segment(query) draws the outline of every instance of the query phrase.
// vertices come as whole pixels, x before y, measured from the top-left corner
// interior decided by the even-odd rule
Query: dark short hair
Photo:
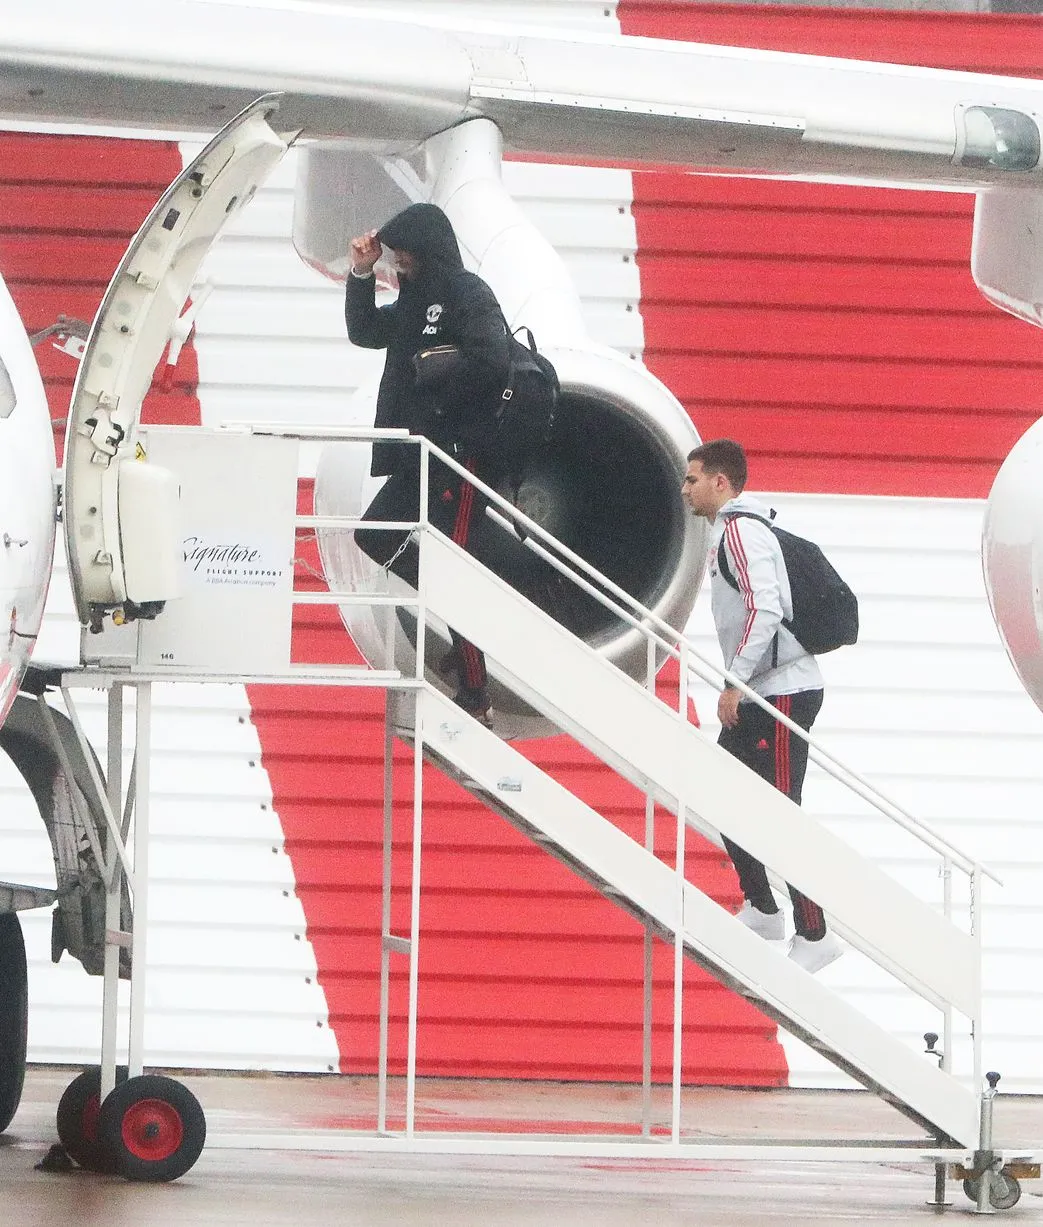
[[[742,445],[730,439],[719,439],[707,442],[692,450],[687,456],[688,462],[697,461],[701,463],[704,472],[711,474],[722,474],[727,477],[732,487],[737,494],[743,490],[747,482],[748,472],[746,455]]]

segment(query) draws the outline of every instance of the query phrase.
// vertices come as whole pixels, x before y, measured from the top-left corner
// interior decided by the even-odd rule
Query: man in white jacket
[[[774,512],[743,492],[747,478],[747,459],[740,444],[726,438],[707,443],[690,452],[681,494],[692,512],[713,524],[710,565],[712,611],[726,669],[803,729],[810,730],[823,702],[823,679],[814,655],[809,654],[783,624],[793,613],[789,579],[780,544],[768,524]],[[722,726],[718,744],[799,805],[808,758],[808,744],[736,688],[728,685],[721,694],[717,710]],[[767,940],[783,940],[786,923],[772,892],[764,865],[725,836],[723,840],[739,877],[745,901],[736,918]],[[840,956],[844,947],[827,928],[821,908],[790,885],[795,933],[789,947],[789,957],[809,972],[817,972]]]

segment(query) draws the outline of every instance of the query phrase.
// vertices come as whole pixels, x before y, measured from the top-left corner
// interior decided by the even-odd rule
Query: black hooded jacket
[[[378,309],[375,304],[375,278],[348,275],[345,308],[348,335],[354,345],[388,350],[377,399],[375,427],[404,429],[426,436],[445,450],[459,444],[465,453],[473,453],[475,441],[491,423],[508,376],[508,342],[500,308],[491,289],[480,277],[465,270],[451,223],[441,208],[428,204],[414,204],[395,216],[377,233],[384,246],[412,254],[419,264],[415,277],[401,279],[398,299]],[[436,389],[417,389],[413,357],[419,350],[452,343],[461,351],[458,365]],[[379,441],[374,443],[371,471],[374,476],[390,474],[415,461],[416,448]]]

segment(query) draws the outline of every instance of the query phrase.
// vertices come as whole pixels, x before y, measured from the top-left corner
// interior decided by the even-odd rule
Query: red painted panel
[[[469,935],[428,934],[421,944],[421,976],[422,1064],[432,1072],[453,1072],[444,1044],[455,1044],[455,1051],[470,1053],[477,1072],[486,1076],[560,1077],[616,1080],[621,1069],[640,1068],[642,939],[634,922],[631,935],[613,940],[581,934],[535,942],[526,934],[503,932],[476,941]],[[722,993],[716,983],[690,968],[685,981],[684,1061],[699,1082],[779,1085],[782,1078],[771,1026],[747,1003]],[[371,958],[372,944],[362,935],[336,943],[349,956],[343,984],[328,976],[327,991],[340,1036],[348,1036],[342,1059],[349,1068],[362,1068],[377,1032],[377,1012],[358,1006],[377,999],[378,966]],[[654,1077],[669,1078],[671,1045],[671,950],[660,944],[654,958],[655,1001],[653,1048]],[[397,1068],[402,1069],[406,988],[404,963],[392,975],[392,1045]],[[435,943],[447,967],[444,972],[429,969]]]
[[[964,271],[962,260],[956,267],[942,261],[924,265],[898,261],[852,260],[801,257],[793,259],[754,259],[743,253],[661,252],[641,250],[641,271],[657,287],[662,303],[737,305],[759,302],[762,306],[815,307],[835,311],[894,310],[894,277],[901,274],[906,309],[918,311],[936,310],[941,303],[950,314],[971,318],[993,317],[995,309],[985,301]]]
[[[75,251],[71,251],[71,239],[63,235],[48,234],[35,236],[31,244],[26,235],[18,231],[15,224],[9,233],[6,227],[0,230],[0,266],[10,289],[23,281],[37,286],[55,282],[60,287],[85,285],[98,288],[98,299],[125,250],[130,233],[123,237],[76,235]]]
[[[974,287],[969,268],[973,205],[970,196],[661,173],[633,175],[646,363],[684,403],[704,438],[733,436],[747,445],[754,488],[873,494],[986,497],[1000,464],[1024,430],[1043,413],[1043,333],[989,306]],[[1043,18],[658,3],[624,0],[617,10],[625,33],[814,53],[1038,75],[1043,65]]]
[[[676,255],[731,255],[812,264],[821,260],[868,261],[874,264],[943,262],[969,258],[972,214],[972,204],[962,196],[952,196],[963,208],[919,214],[859,209],[859,189],[833,186],[828,205],[800,201],[804,184],[750,180],[745,207],[725,200],[718,203],[717,180],[706,176],[677,176],[637,172],[634,186],[642,205],[641,251]],[[672,189],[681,188],[688,197],[697,184],[702,200],[681,201],[673,199]],[[896,189],[895,197],[907,195]]]
[[[873,407],[892,411],[895,417],[909,409],[955,411],[981,422],[992,411],[1002,419],[1007,413],[1030,423],[1039,416],[1039,408],[1026,394],[1027,372],[1019,367],[996,367],[983,360],[947,365],[922,362],[914,372],[900,362],[874,361],[836,361],[826,355],[804,361],[753,355],[727,355],[667,354],[655,359],[657,373],[682,400],[727,408],[732,405],[802,406],[810,410],[819,403],[856,410]],[[846,491],[865,493],[853,479]],[[693,416],[702,429],[706,408]],[[988,405],[983,405],[982,385],[989,386]],[[854,426],[852,414],[844,420]],[[900,432],[899,421],[892,424]]]
[[[148,188],[132,188],[121,185],[101,186],[93,184],[70,186],[51,186],[47,193],[27,192],[23,185],[6,184],[0,181],[0,218],[8,218],[17,212],[19,231],[23,233],[105,236],[121,236],[134,230],[156,201],[157,192]]]
[[[161,193],[182,167],[178,146],[170,142],[130,141],[97,138],[0,133],[0,269],[28,329],[34,331],[54,323],[59,313],[90,320],[129,241]],[[64,446],[64,422],[76,368],[75,361],[46,342],[35,350],[55,423],[59,457]],[[181,377],[192,381],[190,390],[182,385],[176,395],[149,394],[142,414],[147,421],[199,423],[194,355],[187,346],[182,359]]]
[[[48,185],[81,185],[104,190],[150,188],[153,203],[181,169],[178,148],[174,143],[97,137],[76,137],[8,132],[0,135],[4,157],[0,161],[0,184],[23,184],[37,191]],[[134,224],[134,229],[143,217],[143,213]]]
[[[791,359],[822,357],[920,364],[927,354],[934,363],[966,363],[971,355],[992,365],[1031,368],[1037,380],[1043,365],[1043,334],[1027,325],[1012,326],[1009,318],[997,311],[981,316],[962,315],[938,310],[931,312],[856,311],[809,309],[795,304],[784,306],[652,303],[642,312],[647,335],[665,339],[659,347],[649,347],[654,355],[676,352],[733,355],[748,357],[776,356]]]

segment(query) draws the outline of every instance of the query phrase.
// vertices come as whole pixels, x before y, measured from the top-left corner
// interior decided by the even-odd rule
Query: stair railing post
[[[970,878],[970,928],[974,943],[974,956],[977,961],[980,986],[982,956],[982,899],[983,879],[982,868],[979,863],[975,863]],[[980,987],[978,997],[975,1006],[975,1013],[971,1021],[972,1031],[973,1066],[973,1086],[980,1086],[982,1078],[982,1009]]]
[[[946,1200],[946,1186],[947,1164],[943,1161],[936,1161],[934,1165],[934,1199],[925,1203],[937,1210],[943,1209],[953,1204]],[[939,1038],[937,1033],[927,1032],[924,1036],[926,1054],[937,1059],[939,1068],[945,1070],[948,1066],[948,1050],[938,1050],[936,1046]]]
[[[110,833],[105,866],[99,868],[109,876],[105,899],[105,943],[103,973],[103,991],[100,1093],[102,1101],[114,1089],[115,1080],[118,1022],[120,946],[116,942],[122,927],[122,892],[124,877],[117,852]],[[113,813],[118,815],[122,806],[123,740],[123,685],[116,681],[109,686],[107,702],[107,782],[109,803]]]
[[[134,818],[133,917],[131,940],[131,984],[129,1014],[128,1075],[131,1079],[142,1074],[143,1060],[147,965],[147,940],[149,885],[149,855],[152,683],[138,681],[135,686],[135,741],[134,762],[135,786]]]
[[[1000,1077],[999,1073],[990,1071],[985,1076],[988,1084],[981,1094],[979,1148],[974,1157],[974,1170],[979,1172],[975,1213],[980,1214],[993,1214],[994,1210],[991,1201],[992,1179],[993,1173],[999,1171],[1002,1164],[993,1151],[993,1108]]]
[[[677,917],[674,946],[674,1002],[672,1111],[671,1130],[672,1142],[676,1145],[680,1140],[683,1017],[684,932],[685,920],[684,906],[686,884],[686,808],[683,798],[679,797],[677,809],[676,862],[677,898]],[[683,633],[680,639],[678,699],[680,715],[687,717],[688,687],[688,642]]]
[[[653,1020],[653,977],[654,935],[651,925],[646,923],[644,930],[643,955],[642,1104],[642,1137],[649,1137],[651,1132],[652,1034]],[[645,849],[654,855],[654,798],[650,792],[645,793]],[[646,687],[650,693],[655,693],[655,640],[650,636],[646,643]]]
[[[393,719],[396,694],[386,687],[383,750],[383,826],[381,920],[380,1015],[378,1070],[378,1091],[377,1132],[384,1133],[387,1127],[388,1052],[389,1028],[392,880],[393,860]],[[389,671],[394,668],[396,613],[395,607],[390,605],[385,608],[385,638],[384,667]]]
[[[421,453],[419,507],[420,532],[418,566],[418,599],[416,633],[416,686],[413,693],[414,729],[412,858],[410,918],[408,1028],[406,1102],[406,1134],[410,1139],[414,1136],[415,1118],[416,1061],[420,903],[422,844],[422,821],[424,745],[424,731],[420,703],[420,688],[424,674],[427,607],[426,602],[426,584],[428,528],[429,470],[431,456],[426,439],[420,438]]]
[[[952,1073],[953,1025],[953,1012],[951,1003],[946,1001],[942,1009],[943,1022],[942,1049],[939,1065],[942,1070],[948,1073]],[[943,913],[947,921],[952,921],[952,884],[953,862],[949,856],[944,856],[941,869],[943,884]]]
[[[673,1001],[672,1105],[671,1116],[671,1140],[676,1146],[680,1140],[682,1049],[683,1030],[684,908],[686,879],[685,874],[686,839],[686,806],[683,797],[678,797],[675,855],[675,875],[677,894],[674,936]]]
[[[428,515],[431,453],[427,440],[420,436],[419,516],[418,565],[418,602],[416,628],[416,677],[418,685],[423,681],[425,672],[427,607],[425,577],[427,552],[426,545],[429,538],[428,530],[430,526]]]

